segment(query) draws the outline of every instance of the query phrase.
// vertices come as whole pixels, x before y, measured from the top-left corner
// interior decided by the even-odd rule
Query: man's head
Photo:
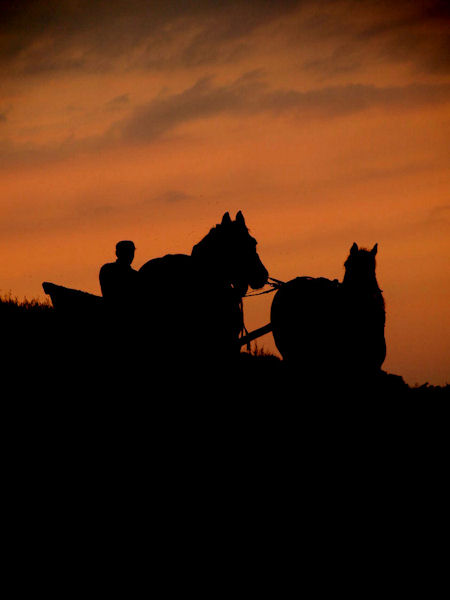
[[[119,241],[116,245],[116,254],[118,261],[126,264],[131,265],[134,258],[135,252],[135,246],[133,242],[128,240]]]

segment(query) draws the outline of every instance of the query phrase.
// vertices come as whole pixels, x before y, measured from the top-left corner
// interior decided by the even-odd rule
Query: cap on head
[[[131,265],[134,258],[135,251],[135,247],[133,241],[124,240],[116,243],[116,255],[119,262],[124,263]]]
[[[124,241],[119,241],[116,245],[116,252],[127,251],[135,250],[135,246],[133,242],[128,240],[122,240]]]

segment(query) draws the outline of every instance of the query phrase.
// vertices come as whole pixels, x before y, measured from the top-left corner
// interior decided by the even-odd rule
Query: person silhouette
[[[121,240],[116,245],[116,254],[117,260],[112,263],[107,263],[102,266],[99,273],[99,277],[100,285],[103,297],[110,307],[118,309],[126,309],[135,301],[139,276],[138,272],[131,267],[135,253],[135,246],[133,242],[128,240]]]

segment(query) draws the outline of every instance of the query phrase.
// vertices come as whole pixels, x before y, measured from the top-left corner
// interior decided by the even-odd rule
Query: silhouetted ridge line
[[[323,373],[316,381],[308,378],[296,362],[290,368],[289,363],[258,349],[251,353],[242,352],[226,372],[226,377],[210,368],[210,363],[200,356],[188,379],[182,378],[183,370],[168,357],[166,366],[152,363],[140,347],[122,348],[115,342],[109,355],[100,339],[102,334],[99,315],[92,319],[84,317],[80,320],[70,311],[62,313],[47,303],[3,297],[0,301],[0,321],[5,339],[0,350],[5,397],[28,399],[28,405],[43,407],[36,403],[36,395],[44,390],[46,400],[59,424],[60,411],[69,412],[72,420],[74,406],[81,406],[80,419],[89,424],[92,410],[97,410],[102,421],[109,412],[112,399],[117,411],[129,410],[131,419],[136,409],[154,411],[165,410],[162,400],[169,398],[178,401],[177,407],[186,400],[186,391],[190,389],[198,400],[199,384],[203,391],[208,407],[212,407],[211,394],[219,401],[218,410],[222,415],[224,406],[216,392],[228,390],[227,404],[239,401],[233,418],[246,406],[252,419],[264,405],[271,416],[279,409],[279,417],[286,418],[286,408],[303,410],[317,406],[316,402],[305,403],[304,400],[330,400],[344,408],[348,390],[358,401],[358,406],[367,406],[372,419],[374,404],[360,403],[367,400],[376,392],[377,406],[384,407],[379,401],[403,399],[450,399],[450,385],[441,386],[425,384],[409,387],[400,376],[380,371],[375,378],[359,382],[356,395],[351,376],[345,381],[329,381],[325,386]],[[389,402],[389,415],[383,407],[379,413],[385,421],[391,419],[391,410],[398,407],[402,422],[414,404],[403,405]],[[433,417],[448,404],[431,404],[420,407],[420,427],[423,415],[430,409]],[[157,378],[164,383],[164,377],[171,383],[158,392],[154,386],[155,372]],[[13,401],[8,406],[23,407],[22,403]],[[188,343],[183,352],[188,355],[191,349]],[[140,361],[141,351],[146,356],[144,364]],[[130,357],[128,364],[124,360],[128,352]],[[209,350],[213,350],[214,342],[213,338]]]

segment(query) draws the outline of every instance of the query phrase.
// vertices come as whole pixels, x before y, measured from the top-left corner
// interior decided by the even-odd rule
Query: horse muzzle
[[[256,276],[252,277],[249,281],[249,284],[252,289],[259,289],[263,287],[267,284],[268,278],[268,272],[264,267],[264,269],[261,273]]]

